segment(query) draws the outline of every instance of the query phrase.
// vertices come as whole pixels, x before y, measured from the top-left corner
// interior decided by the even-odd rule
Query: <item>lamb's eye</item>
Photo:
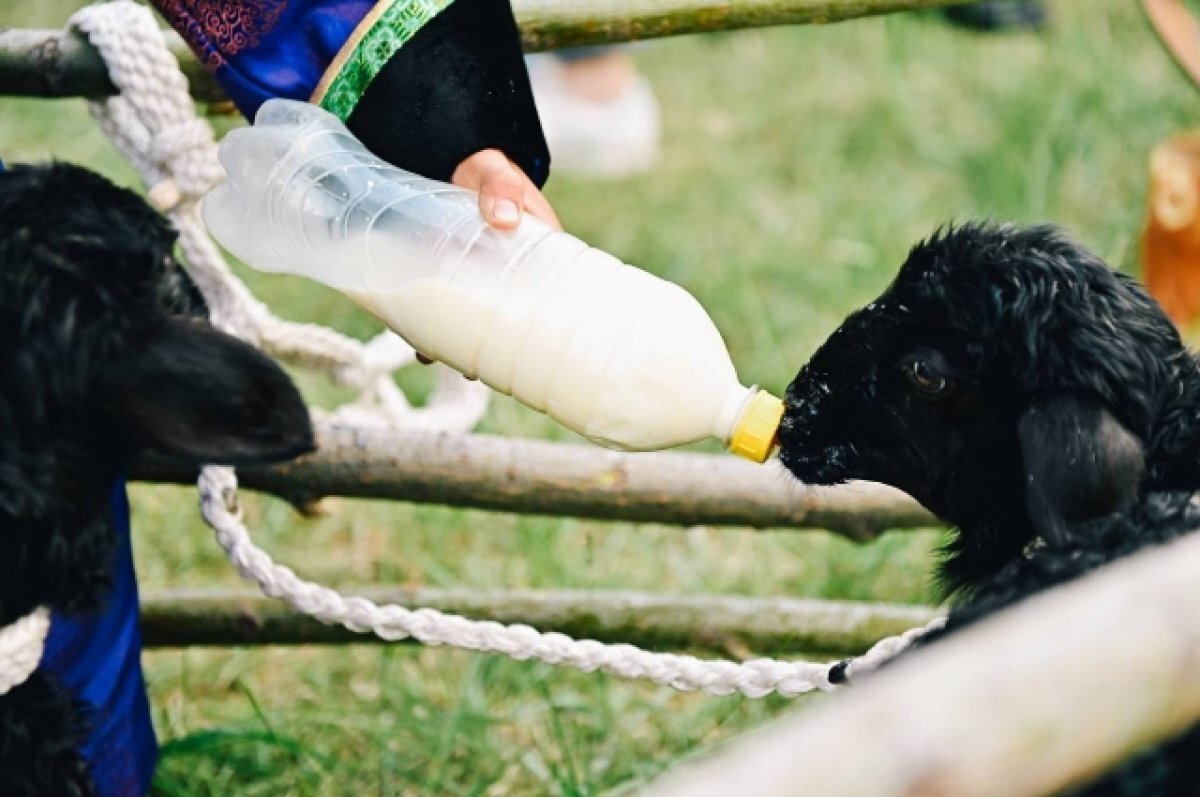
[[[914,354],[904,359],[901,364],[902,369],[909,382],[924,398],[942,398],[953,389],[954,383],[948,367],[941,356],[932,351],[924,354]]]
[[[948,386],[948,380],[934,372],[929,364],[921,360],[916,360],[909,365],[909,376],[914,385],[923,392],[931,394],[941,394]]]

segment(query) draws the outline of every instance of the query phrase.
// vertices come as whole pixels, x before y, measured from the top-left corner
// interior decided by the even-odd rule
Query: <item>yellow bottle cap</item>
[[[758,463],[764,463],[776,445],[776,436],[784,410],[783,401],[766,391],[760,390],[748,402],[730,438],[728,449],[733,453]]]

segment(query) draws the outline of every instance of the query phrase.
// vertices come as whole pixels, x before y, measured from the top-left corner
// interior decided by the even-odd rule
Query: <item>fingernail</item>
[[[517,204],[513,201],[509,199],[498,199],[493,206],[493,215],[496,220],[508,223],[514,223],[520,221],[520,210]]]

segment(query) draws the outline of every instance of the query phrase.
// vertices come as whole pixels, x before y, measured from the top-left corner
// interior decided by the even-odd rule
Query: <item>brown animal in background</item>
[[[1180,330],[1188,330],[1200,314],[1200,131],[1175,137],[1158,146],[1151,156],[1147,218],[1142,238],[1141,257],[1144,282],[1152,295]]]

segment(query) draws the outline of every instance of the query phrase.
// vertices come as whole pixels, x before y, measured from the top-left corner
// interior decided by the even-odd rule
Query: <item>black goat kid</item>
[[[812,358],[789,388],[780,436],[782,462],[800,481],[828,485],[854,479],[884,482],[904,490],[956,528],[938,575],[955,600],[945,634],[1039,590],[1078,576],[1147,545],[1175,538],[1200,527],[1200,512],[1190,498],[1200,487],[1200,369],[1166,316],[1142,288],[1051,228],[970,225],[944,230],[913,249],[892,285],[875,301],[850,316]],[[1144,752],[1076,794],[1096,795],[1200,795],[1200,730],[1194,729],[1165,746]]]
[[[261,353],[209,326],[202,300],[173,258],[174,231],[137,196],[80,167],[19,166],[0,174],[0,625],[6,625],[41,605],[72,616],[102,611],[110,592],[119,542],[108,497],[137,452],[150,447],[193,462],[235,463],[283,460],[311,450],[314,442],[305,406],[285,373]],[[89,732],[83,707],[44,668],[0,699],[0,795],[93,795],[96,785],[79,749]]]

